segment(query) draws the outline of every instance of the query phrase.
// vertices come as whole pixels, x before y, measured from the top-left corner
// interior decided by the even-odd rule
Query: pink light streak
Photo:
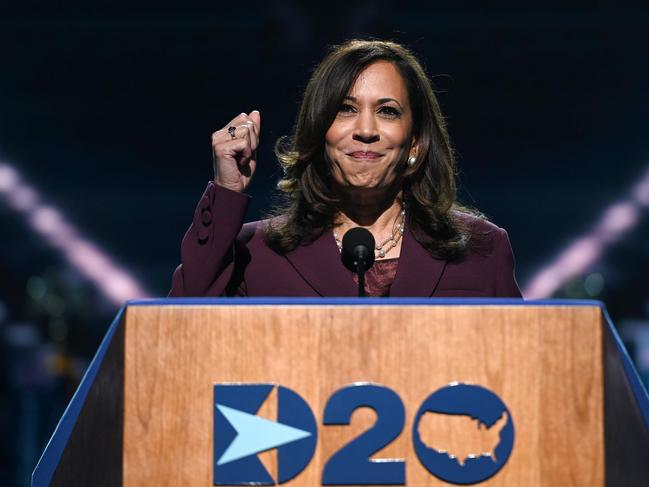
[[[523,294],[526,299],[542,299],[551,297],[557,290],[572,279],[584,273],[601,258],[607,247],[616,243],[639,222],[642,213],[649,205],[649,168],[643,176],[631,189],[628,198],[617,202],[604,209],[603,213],[590,232],[579,237],[571,243],[553,260],[532,277],[523,290]]]
[[[127,300],[131,299],[152,297],[142,287],[133,276],[119,266],[94,243],[80,235],[78,231],[57,208],[41,203],[41,196],[36,189],[23,181],[16,169],[7,163],[0,161],[0,200],[4,200],[8,206],[24,217],[31,229],[51,246],[60,252],[71,267],[95,285],[107,300],[120,306]]]

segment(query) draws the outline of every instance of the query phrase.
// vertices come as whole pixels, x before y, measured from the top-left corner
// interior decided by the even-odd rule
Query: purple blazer
[[[210,182],[195,211],[193,222],[183,239],[181,247],[181,264],[174,272],[169,297],[227,296],[334,297],[357,297],[357,286],[350,271],[343,266],[333,235],[327,231],[311,244],[299,247],[285,255],[277,254],[265,244],[263,222],[253,222],[242,225],[250,197],[244,194],[230,191]],[[485,252],[469,252],[461,262],[449,262],[433,258],[416,240],[407,228],[404,233],[396,275],[390,290],[390,297],[521,297],[514,275],[514,258],[506,231],[484,220],[468,216],[472,228],[485,235]]]

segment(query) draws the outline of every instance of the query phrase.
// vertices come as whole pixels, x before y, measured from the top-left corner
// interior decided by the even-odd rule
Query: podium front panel
[[[375,462],[404,459],[406,485],[427,486],[455,485],[431,473],[415,452],[413,422],[420,408],[432,394],[461,384],[488,391],[504,402],[509,412],[498,421],[512,421],[514,430],[513,447],[503,467],[479,485],[508,486],[604,485],[604,450],[602,316],[599,306],[383,305],[172,305],[127,307],[124,325],[123,485],[179,485],[210,486],[214,484],[215,450],[215,385],[272,385],[255,416],[278,422],[278,391],[282,388],[295,392],[308,404],[317,425],[317,441],[312,459],[286,485],[319,486],[334,454],[377,422],[377,413],[371,406],[354,409],[348,425],[323,424],[325,407],[338,390],[355,385],[372,385],[395,393],[404,406],[403,426],[396,438],[370,456]],[[420,419],[416,429],[420,441],[455,458],[461,466],[471,461],[470,455],[492,455],[500,437],[473,416],[456,414],[431,414]],[[255,454],[272,479],[279,478],[277,448]],[[378,418],[387,424],[395,418]]]

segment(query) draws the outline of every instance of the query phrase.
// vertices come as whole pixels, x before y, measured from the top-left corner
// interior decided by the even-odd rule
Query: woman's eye
[[[384,106],[379,109],[379,113],[385,116],[392,118],[396,118],[400,117],[401,113],[397,108],[389,106]]]
[[[341,105],[339,108],[339,113],[345,114],[350,113],[354,113],[355,110],[353,106],[348,104],[341,104]]]

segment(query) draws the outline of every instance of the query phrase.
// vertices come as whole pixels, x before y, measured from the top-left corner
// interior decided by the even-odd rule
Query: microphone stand
[[[358,297],[366,297],[365,286],[365,274],[367,270],[367,259],[365,255],[367,251],[367,248],[363,246],[357,246],[354,250],[355,255],[354,266],[356,268],[356,272],[358,276]]]
[[[364,297],[366,296],[365,289],[365,266],[360,263],[358,265],[357,263],[358,285],[358,296],[360,297]]]

